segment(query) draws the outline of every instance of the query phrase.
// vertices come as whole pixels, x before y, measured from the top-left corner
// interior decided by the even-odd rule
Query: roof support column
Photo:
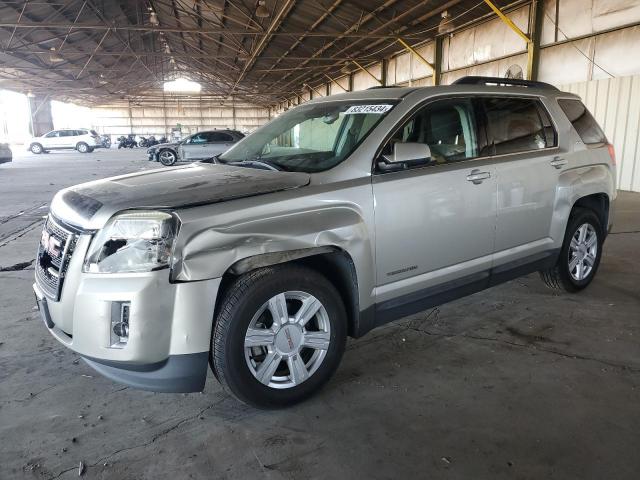
[[[541,35],[544,16],[544,0],[533,0],[530,7],[530,34],[532,41],[531,64],[531,75],[530,80],[538,80],[538,75],[540,60],[540,51]]]
[[[433,80],[433,85],[441,85],[442,77],[443,50],[443,36],[436,36],[435,40],[434,57],[435,64]]]

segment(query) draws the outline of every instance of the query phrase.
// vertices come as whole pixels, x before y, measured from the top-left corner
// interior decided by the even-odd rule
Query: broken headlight
[[[93,239],[85,260],[83,270],[89,273],[125,273],[148,272],[169,266],[175,235],[177,230],[175,217],[167,213],[156,211],[132,211],[116,215],[107,224]]]

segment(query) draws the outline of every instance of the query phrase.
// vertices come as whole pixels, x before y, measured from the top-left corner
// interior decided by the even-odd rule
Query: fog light
[[[128,342],[129,334],[129,325],[130,303],[120,302],[114,302],[112,305],[111,319],[110,340],[110,348],[124,348]]]

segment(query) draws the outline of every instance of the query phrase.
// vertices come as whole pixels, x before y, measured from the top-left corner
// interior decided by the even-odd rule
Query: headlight
[[[148,272],[169,266],[175,235],[177,230],[176,221],[169,213],[154,211],[131,211],[114,216],[100,232],[96,235],[91,244],[84,263],[83,271],[91,273],[121,273]]]

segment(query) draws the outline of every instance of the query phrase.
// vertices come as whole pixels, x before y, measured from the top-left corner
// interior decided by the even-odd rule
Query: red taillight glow
[[[611,158],[611,161],[614,166],[616,165],[615,150],[613,145],[612,144],[608,144],[607,146],[608,148],[609,154]]]

